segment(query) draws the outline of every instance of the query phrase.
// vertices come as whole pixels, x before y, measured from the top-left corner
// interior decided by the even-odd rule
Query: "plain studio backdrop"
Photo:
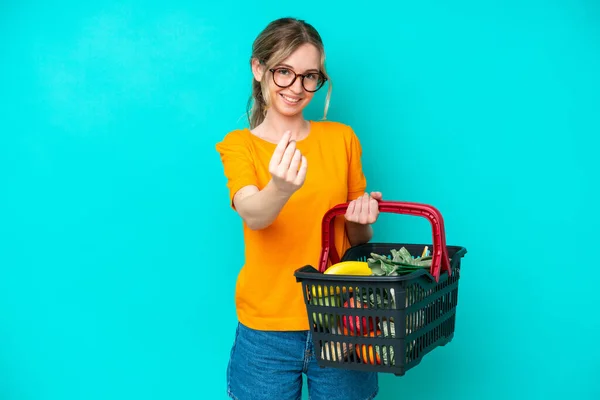
[[[334,91],[328,119],[352,125],[362,142],[369,189],[383,191],[385,199],[423,202],[437,206],[445,218],[448,244],[465,246],[455,336],[450,344],[433,352],[403,377],[381,375],[380,399],[578,399],[598,399],[600,367],[598,301],[598,197],[598,136],[600,129],[600,5],[594,0],[554,0],[333,2],[157,2],[99,0],[86,5],[79,1],[41,2],[4,0],[0,5],[0,392],[1,400],[102,400],[225,399],[225,373],[236,322],[233,297],[235,280],[243,262],[242,223],[229,206],[222,167],[214,146],[230,130],[246,126],[244,112],[252,81],[248,62],[253,39],[270,20],[284,16],[305,18],[323,34]],[[428,242],[432,238],[426,219],[386,214],[377,222],[375,240],[395,243]],[[324,89],[306,112],[315,121],[322,115]]]

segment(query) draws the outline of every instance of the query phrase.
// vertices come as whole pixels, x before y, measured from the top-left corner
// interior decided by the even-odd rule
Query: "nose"
[[[290,87],[291,90],[296,94],[301,94],[304,90],[303,86],[302,85],[302,77],[300,76],[299,75]]]

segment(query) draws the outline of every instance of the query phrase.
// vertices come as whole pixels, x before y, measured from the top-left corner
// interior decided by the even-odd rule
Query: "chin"
[[[303,109],[296,110],[290,111],[292,110],[285,110],[277,109],[276,112],[281,115],[285,117],[291,118],[300,115],[302,115],[303,111]]]

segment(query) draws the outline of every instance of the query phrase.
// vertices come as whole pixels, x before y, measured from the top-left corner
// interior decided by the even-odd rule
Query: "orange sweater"
[[[267,228],[255,231],[251,230],[244,224],[245,262],[238,276],[235,299],[238,318],[243,325],[260,330],[307,330],[309,326],[300,283],[297,283],[293,274],[296,269],[308,264],[317,268],[321,249],[321,223],[324,213],[335,205],[354,199],[363,194],[366,188],[366,180],[362,171],[360,142],[351,128],[341,123],[312,121],[309,136],[297,143],[297,147],[308,160],[308,168],[305,183],[288,201],[274,222]],[[255,185],[261,190],[271,178],[268,168],[271,157],[276,146],[255,136],[247,129],[230,131],[216,147],[222,161],[232,204],[233,197],[238,190],[247,185]],[[336,248],[341,256],[349,246],[343,216],[336,219]]]

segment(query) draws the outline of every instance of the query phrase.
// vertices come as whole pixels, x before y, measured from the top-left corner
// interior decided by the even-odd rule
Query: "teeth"
[[[299,102],[301,100],[299,99],[294,99],[284,95],[282,95],[283,98],[290,102],[295,103]]]

